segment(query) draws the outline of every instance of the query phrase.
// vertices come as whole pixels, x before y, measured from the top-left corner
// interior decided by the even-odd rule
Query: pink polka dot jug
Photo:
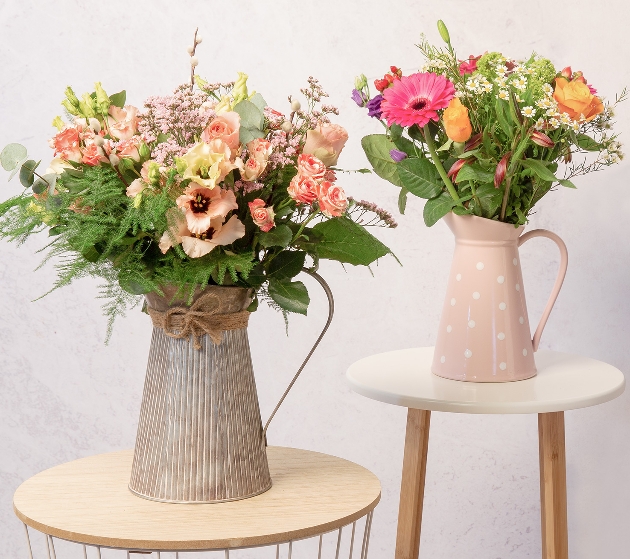
[[[455,237],[456,245],[436,343],[432,372],[439,376],[455,380],[477,382],[502,382],[522,380],[536,375],[534,353],[537,349],[541,335],[564,280],[568,262],[567,245],[555,234],[542,228],[522,234],[524,227],[473,216],[460,216],[450,213],[444,218]],[[556,243],[562,255],[557,278],[540,322],[532,339],[526,304],[518,247],[528,240],[538,236],[547,237]]]

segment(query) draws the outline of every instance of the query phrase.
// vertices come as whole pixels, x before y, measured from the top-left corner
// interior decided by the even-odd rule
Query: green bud
[[[444,41],[445,43],[450,44],[450,36],[448,30],[446,26],[442,20],[438,20],[437,25],[439,33],[441,37]]]
[[[52,126],[56,128],[60,131],[64,128],[64,123],[60,116],[56,116],[53,120],[52,122]]]
[[[247,83],[248,75],[242,72],[238,72],[238,77],[234,85],[232,92],[232,96],[235,104],[243,100],[248,99],[249,96],[247,87]]]
[[[96,98],[96,102],[97,108],[100,113],[107,113],[111,104],[110,98],[102,87],[101,82],[96,82],[95,85]]]
[[[79,113],[86,118],[91,118],[96,116],[96,113],[94,105],[94,101],[90,95],[87,93],[83,95],[81,102],[79,100]]]
[[[137,209],[141,205],[142,199],[142,191],[141,191],[134,197],[133,204],[134,208]]]
[[[134,162],[132,159],[125,157],[121,157],[119,162],[118,167],[121,173],[130,170],[134,167]]]
[[[160,181],[161,176],[160,171],[160,167],[159,163],[155,162],[151,162],[148,166],[148,170],[147,175],[150,183],[153,184],[158,185]]]
[[[200,89],[203,89],[205,85],[206,85],[209,83],[198,75],[196,73],[194,77],[195,83]]]
[[[76,116],[80,114],[80,112],[77,104],[76,108],[68,99],[64,99],[61,104],[68,112],[69,113]]]
[[[138,149],[140,157],[142,160],[146,160],[150,158],[151,156],[151,151],[149,147],[146,143],[143,142],[139,145]]]
[[[362,75],[355,77],[355,89],[356,89],[360,91],[368,85],[367,78],[364,74],[360,74]]]
[[[185,159],[178,157],[174,158],[177,171],[180,175],[183,175],[187,168],[187,163]]]
[[[68,86],[65,90],[65,94],[68,101],[71,105],[78,109],[79,105],[79,100],[70,86]]]

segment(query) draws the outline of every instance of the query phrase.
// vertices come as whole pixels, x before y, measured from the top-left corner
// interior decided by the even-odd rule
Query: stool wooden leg
[[[424,492],[431,411],[412,409],[408,409],[399,510],[395,559],[417,559],[419,554],[420,537]]]
[[[541,501],[542,559],[568,559],[567,503],[564,412],[553,412],[538,414]]]

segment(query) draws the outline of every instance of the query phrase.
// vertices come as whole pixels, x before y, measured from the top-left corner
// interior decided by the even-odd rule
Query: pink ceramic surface
[[[544,327],[563,282],[568,262],[566,246],[556,234],[540,229],[521,235],[524,228],[473,216],[460,216],[450,213],[444,219],[455,236],[456,244],[446,295],[437,338],[432,370],[435,375],[457,380],[479,382],[502,382],[526,379],[536,374],[534,356]],[[553,290],[533,339],[528,317],[518,247],[524,242],[535,236],[542,236],[552,239],[559,247],[561,254],[560,268]]]

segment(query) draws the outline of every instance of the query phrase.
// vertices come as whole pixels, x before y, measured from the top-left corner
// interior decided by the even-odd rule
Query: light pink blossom
[[[317,157],[328,167],[336,165],[340,154],[348,139],[348,133],[343,127],[337,124],[325,123],[312,130],[308,130],[307,137],[303,150],[303,154],[311,154]]]
[[[290,197],[298,203],[303,204],[310,204],[317,199],[317,183],[313,177],[305,174],[298,173],[297,175],[293,177],[287,190]]]
[[[319,184],[318,195],[320,209],[327,217],[339,217],[344,213],[348,206],[348,202],[344,190],[335,184],[328,181],[323,181]]]
[[[224,219],[230,211],[238,208],[234,192],[216,187],[211,189],[199,185],[195,183],[191,183],[186,189],[182,195],[177,198],[176,203],[185,213],[187,226],[191,233],[201,235],[210,228],[212,220],[217,217]]]
[[[272,207],[266,207],[265,202],[261,199],[256,199],[248,204],[254,222],[263,232],[267,232],[275,226],[274,220],[275,214]]]
[[[81,151],[79,145],[79,130],[75,127],[67,127],[56,135],[49,141],[49,145],[53,148],[55,157],[59,157],[64,160],[77,162],[81,161],[82,157]]]
[[[109,109],[109,115],[107,119],[110,135],[120,140],[128,140],[137,132],[138,126],[138,110],[135,106],[127,105],[123,108],[121,108],[111,105]]]
[[[221,140],[226,143],[231,150],[235,153],[239,145],[240,115],[233,111],[225,111],[215,117],[208,125],[202,134],[202,138],[206,143],[216,139]]]

